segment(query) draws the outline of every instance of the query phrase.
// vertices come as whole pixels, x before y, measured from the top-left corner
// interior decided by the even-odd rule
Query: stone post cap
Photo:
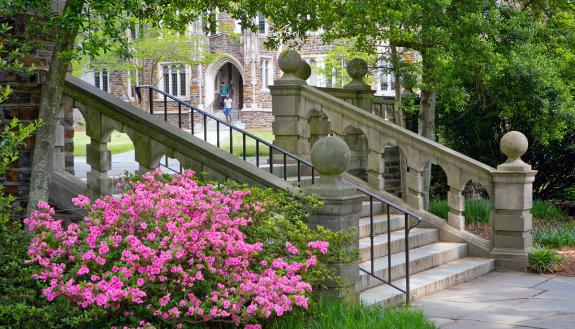
[[[348,62],[346,69],[349,75],[353,80],[343,88],[347,89],[362,90],[368,90],[372,88],[364,82],[363,79],[368,73],[368,69],[366,61],[362,59],[358,58],[354,58]]]
[[[289,84],[305,84],[305,80],[302,80],[297,74],[297,73],[301,66],[303,61],[299,53],[292,49],[281,51],[278,57],[278,67],[282,70],[284,74],[281,78],[274,81],[274,85]]]
[[[503,136],[500,142],[500,148],[502,153],[507,156],[507,160],[496,168],[499,170],[504,171],[531,171],[531,166],[525,163],[521,158],[526,152],[528,148],[528,141],[525,135],[518,131],[510,131]]]
[[[346,171],[349,165],[351,152],[345,141],[338,137],[332,136],[327,136],[319,139],[311,148],[311,161],[316,170],[322,175],[335,176],[339,175]]]

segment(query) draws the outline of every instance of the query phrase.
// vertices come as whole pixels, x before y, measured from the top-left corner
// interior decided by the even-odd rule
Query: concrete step
[[[411,249],[437,242],[439,237],[439,233],[437,229],[433,228],[417,228],[417,227],[410,230],[409,239],[409,248]],[[386,256],[388,251],[388,234],[386,233],[374,236],[374,259]],[[405,250],[405,230],[398,230],[390,233],[391,251],[391,255]],[[370,260],[370,239],[368,237],[359,239],[359,246],[361,261],[364,262]]]
[[[384,213],[384,212],[386,208],[383,204],[382,202],[374,200],[373,203],[373,211],[374,215]],[[362,208],[360,212],[360,217],[366,217],[370,215],[370,204],[369,200],[367,201],[363,201],[362,204]]]
[[[483,258],[465,257],[416,274],[410,277],[411,301],[456,285],[465,282],[475,279],[488,273],[494,270],[494,259]],[[368,289],[360,293],[360,297],[363,302],[369,305],[378,304],[385,306],[398,305],[405,302],[405,294],[386,284]],[[394,281],[393,284],[405,290],[405,279],[402,278]]]
[[[374,225],[373,229],[375,235],[387,233],[387,214],[381,214],[377,215],[374,215],[373,221]],[[359,223],[359,237],[362,238],[368,237],[370,233],[370,220],[369,216],[360,218]],[[404,228],[404,216],[402,215],[390,214],[390,231],[395,231]]]
[[[418,273],[429,269],[467,256],[467,245],[463,243],[438,242],[424,246],[418,248],[410,249],[409,255],[410,259],[410,274]],[[405,276],[405,252],[400,252],[391,256],[391,281],[394,281]],[[356,286],[357,291],[362,291],[368,288],[374,287],[382,284],[382,282],[360,270],[360,280]],[[374,262],[374,271],[377,276],[387,281],[388,279],[388,256],[377,258]],[[371,262],[360,263],[360,268],[371,272]]]

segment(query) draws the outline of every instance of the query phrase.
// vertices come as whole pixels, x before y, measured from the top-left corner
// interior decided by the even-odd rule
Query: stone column
[[[384,160],[382,155],[379,151],[370,150],[368,156],[368,184],[372,187],[378,190],[383,190],[385,182],[383,178],[383,174],[385,169],[384,166]]]
[[[318,195],[324,206],[314,211],[311,216],[309,224],[313,227],[320,225],[333,231],[343,231],[356,230],[356,238],[358,242],[359,215],[362,205],[362,196],[357,194],[357,189],[344,181],[341,175],[347,169],[350,159],[350,150],[344,141],[338,137],[328,136],[317,141],[312,148],[310,160],[321,176],[314,185],[304,188],[306,192]],[[346,298],[350,300],[357,299],[358,295],[355,286],[359,279],[359,266],[357,262],[350,264],[337,264],[337,274],[341,279],[342,287],[341,291],[333,282],[326,283],[331,294]]]
[[[514,130],[504,135],[500,142],[501,152],[508,157],[507,161],[497,167],[497,171],[493,173],[494,191],[494,209],[492,209],[494,230],[493,237],[493,248],[490,255],[496,259],[496,269],[501,270],[510,270],[523,271],[528,261],[528,251],[532,243],[531,231],[532,227],[532,217],[530,211],[532,204],[532,184],[535,178],[536,171],[531,170],[531,166],[522,161],[521,157],[526,151],[528,147],[528,139],[521,133]]]
[[[97,140],[91,137],[91,144],[86,145],[87,151],[86,157],[87,162],[91,167],[91,171],[87,173],[87,182],[88,190],[95,195],[99,195],[111,193],[112,189],[112,181],[108,176],[108,172],[111,168],[111,153],[107,148],[107,142]]]
[[[420,210],[423,209],[423,184],[422,171],[415,168],[409,167],[406,176],[406,199],[407,204]]]
[[[459,190],[451,186],[447,196],[449,209],[448,218],[448,223],[452,226],[461,230],[465,229],[465,218],[463,215],[465,204],[465,198]]]
[[[286,150],[305,158],[309,158],[311,144],[309,143],[310,133],[305,103],[300,95],[300,90],[299,86],[307,83],[296,74],[300,68],[305,63],[297,52],[293,50],[288,50],[280,53],[278,60],[278,64],[284,75],[279,79],[274,81],[274,86],[270,86],[270,90],[272,95],[272,112],[274,116],[274,121],[272,125],[273,132],[275,137],[274,144]]]
[[[354,100],[353,105],[363,109],[371,113],[373,112],[372,106],[372,101],[375,91],[372,91],[370,86],[363,81],[364,77],[367,75],[368,71],[367,63],[363,59],[355,58],[350,60],[346,68],[348,75],[352,78],[351,82],[344,86],[344,89],[352,90],[356,91],[356,96]]]

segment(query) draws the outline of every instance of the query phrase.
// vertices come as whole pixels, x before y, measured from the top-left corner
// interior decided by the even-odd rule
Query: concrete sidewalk
[[[499,329],[508,328],[545,328],[564,329],[575,328],[575,277],[568,277],[553,275],[537,275],[528,273],[508,272],[493,272],[483,277],[423,298],[412,303],[413,308],[421,308],[429,318],[442,328],[456,328],[460,329],[471,328]]]

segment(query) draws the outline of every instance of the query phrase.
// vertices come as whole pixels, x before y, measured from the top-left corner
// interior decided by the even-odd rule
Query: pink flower
[[[322,254],[326,254],[327,252],[327,248],[329,247],[329,243],[325,241],[313,241],[308,243],[308,246],[314,249],[318,249]]]
[[[286,242],[285,245],[286,248],[289,253],[296,255],[300,253],[300,251],[293,245],[289,242]]]
[[[89,269],[86,265],[82,265],[78,271],[77,270],[77,275],[83,275],[89,273]]]

